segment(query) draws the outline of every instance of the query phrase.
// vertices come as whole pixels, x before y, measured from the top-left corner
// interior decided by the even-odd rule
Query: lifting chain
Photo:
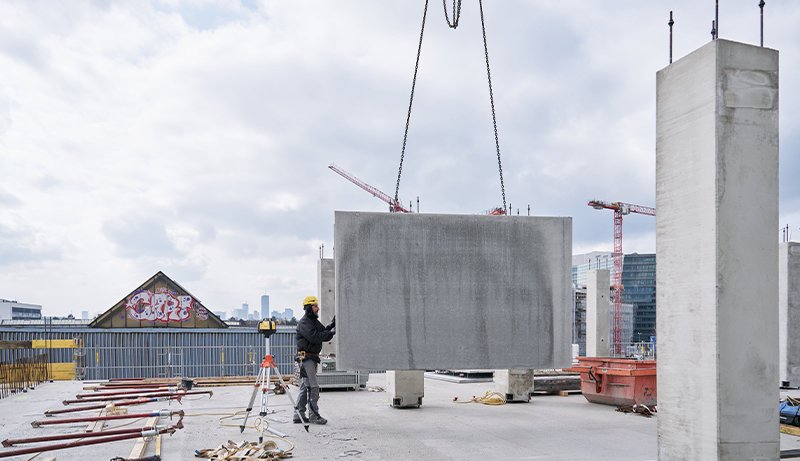
[[[498,133],[491,75],[482,0],[479,0],[479,5],[486,67],[495,143],[497,156],[504,213],[508,212],[506,202]],[[412,83],[403,140],[394,199],[395,204],[399,204],[399,190],[403,164],[409,128],[414,95],[418,71],[429,0],[425,0],[425,3]],[[462,0],[453,0],[453,15],[452,22],[448,14],[446,0],[442,0],[446,21],[449,27],[455,30],[458,26],[461,14],[461,8]],[[390,205],[390,210],[394,212],[394,207]]]
[[[461,12],[461,6],[462,0],[453,0],[453,20],[451,23],[448,13],[446,4],[446,0],[442,0],[443,7],[446,21],[449,27],[453,29],[457,29],[460,18]]]

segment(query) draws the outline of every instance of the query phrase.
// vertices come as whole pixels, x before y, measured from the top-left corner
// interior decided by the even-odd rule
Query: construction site
[[[12,320],[0,322],[0,459],[148,461],[201,459],[234,461],[275,460],[709,460],[740,461],[800,459],[800,336],[794,329],[800,314],[800,243],[779,238],[779,52],[764,45],[764,1],[758,3],[760,42],[752,44],[721,38],[718,0],[709,41],[673,60],[673,12],[663,15],[669,52],[664,68],[652,69],[655,84],[655,200],[654,206],[590,197],[581,206],[608,219],[602,234],[614,250],[602,256],[576,255],[575,216],[543,216],[513,208],[507,200],[495,96],[483,1],[476,2],[480,25],[494,149],[490,156],[499,187],[495,207],[472,214],[427,213],[419,202],[400,200],[401,180],[415,171],[404,164],[414,105],[426,27],[442,26],[440,12],[424,2],[418,39],[394,192],[385,192],[334,162],[327,165],[332,172],[378,199],[385,211],[328,209],[333,225],[333,255],[327,258],[322,247],[315,261],[316,286],[292,307],[305,311],[296,326],[279,323],[275,318],[228,322],[194,294],[204,288],[177,282],[166,269],[134,281],[91,321]],[[630,219],[650,222],[655,232],[656,253],[625,253],[622,224]],[[443,6],[447,27],[459,27],[461,0]]]

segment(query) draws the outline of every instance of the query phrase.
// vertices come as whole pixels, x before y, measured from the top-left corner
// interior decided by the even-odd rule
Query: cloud
[[[387,205],[326,168],[332,162],[394,197],[423,5],[404,1],[262,2],[160,0],[153,2],[93,2],[62,4],[41,1],[0,3],[5,28],[0,33],[0,154],[3,264],[16,270],[0,274],[0,285],[13,289],[17,299],[36,299],[54,310],[103,310],[159,269],[180,280],[209,306],[226,310],[268,292],[275,307],[293,306],[316,289],[316,266],[320,244],[332,249],[334,210],[386,211]],[[585,202],[593,198],[655,206],[655,72],[668,64],[668,10],[675,11],[674,59],[709,41],[710,8],[688,0],[643,2],[624,0],[611,7],[603,1],[511,2],[484,4],[506,200],[523,214],[573,216],[573,248],[612,249],[612,213],[590,209]],[[399,191],[404,204],[420,201],[422,212],[481,213],[502,203],[477,4],[465,4],[458,30],[446,28],[439,7],[430,5]],[[792,178],[800,136],[800,99],[797,88],[800,6],[786,2],[767,5],[767,45],[781,49],[781,222],[794,219],[800,206],[800,190]],[[723,37],[754,42],[756,6],[746,0],[733,0],[721,11]],[[654,249],[652,217],[625,217],[625,247],[644,252]],[[97,293],[89,307],[81,289]]]

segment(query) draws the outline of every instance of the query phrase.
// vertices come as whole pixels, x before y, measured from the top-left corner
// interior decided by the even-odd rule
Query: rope
[[[453,398],[454,403],[481,403],[487,405],[502,405],[506,403],[506,399],[504,395],[498,392],[490,391],[486,391],[484,395],[480,397],[473,396],[471,399],[462,401],[458,400],[458,396]]]

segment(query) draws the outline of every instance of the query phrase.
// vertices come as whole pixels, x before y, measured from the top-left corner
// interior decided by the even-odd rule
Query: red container
[[[618,406],[640,404],[651,406],[657,404],[656,367],[656,360],[639,360],[623,358],[599,357],[578,357],[578,364],[564,371],[580,372],[581,378],[581,390],[586,399],[590,402]]]

